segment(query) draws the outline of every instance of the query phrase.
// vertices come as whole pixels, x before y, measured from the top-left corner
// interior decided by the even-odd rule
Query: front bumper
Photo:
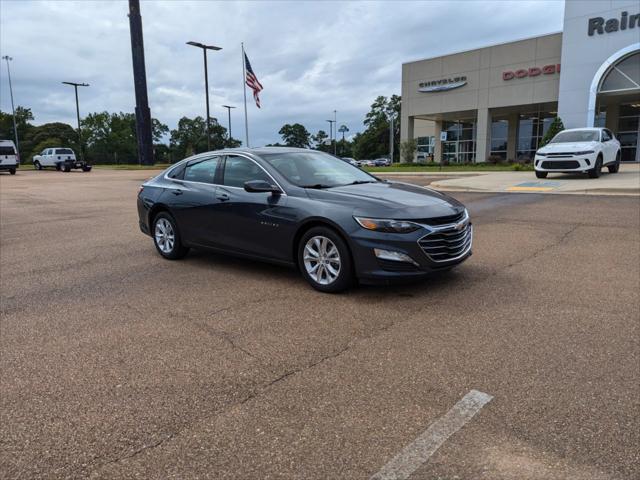
[[[557,157],[553,157],[536,155],[534,161],[534,167],[536,171],[545,172],[586,172],[594,168],[597,156],[595,154],[575,155],[564,155]]]
[[[464,232],[457,233],[449,229],[431,232],[425,228],[408,234],[374,232],[364,229],[359,229],[350,236],[355,265],[356,276],[364,283],[388,283],[396,280],[415,279],[424,277],[435,271],[447,270],[463,262],[472,255],[473,227],[469,222],[465,227]],[[459,249],[451,251],[451,255],[444,255],[437,253],[448,247],[428,247],[430,241],[437,246],[444,231],[446,235],[452,235],[455,240],[460,235],[461,241],[457,245]],[[414,262],[404,262],[380,259],[373,253],[375,249],[399,252],[409,256]]]

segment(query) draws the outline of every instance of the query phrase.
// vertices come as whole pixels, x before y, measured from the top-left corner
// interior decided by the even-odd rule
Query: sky
[[[227,127],[225,104],[239,107],[232,111],[232,135],[244,139],[243,88],[241,42],[264,89],[260,95],[262,108],[257,110],[249,89],[247,98],[251,146],[258,146],[279,141],[278,131],[284,123],[302,123],[313,135],[320,129],[327,131],[335,109],[338,125],[346,124],[351,135],[364,129],[362,121],[375,97],[401,93],[401,63],[559,31],[562,27],[564,4],[563,0],[484,0],[344,2],[316,1],[141,1],[148,92],[152,116],[174,129],[180,117],[206,116],[202,50],[184,44],[190,40],[223,47],[220,51],[208,53],[211,115]],[[56,1],[0,0],[0,54],[14,57],[10,64],[15,104],[32,108],[36,125],[59,120],[76,126],[73,88],[62,84],[62,80],[89,83],[90,87],[79,89],[81,115],[96,111],[133,112],[135,107],[127,1]],[[0,77],[0,110],[11,112],[6,66],[3,60]]]

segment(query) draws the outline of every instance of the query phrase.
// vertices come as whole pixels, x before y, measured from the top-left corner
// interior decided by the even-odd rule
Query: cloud
[[[205,115],[202,51],[184,44],[190,40],[222,46],[224,50],[208,53],[211,113],[226,126],[226,113],[221,104],[237,105],[232,115],[234,136],[239,137],[243,131],[242,103],[243,99],[240,42],[245,42],[246,51],[265,90],[261,93],[262,110],[257,110],[248,91],[250,133],[253,146],[279,141],[278,131],[285,122],[301,122],[313,133],[326,128],[335,108],[339,123],[348,125],[352,134],[363,129],[362,121],[376,95],[400,94],[401,63],[561,30],[563,1],[520,1],[330,2],[225,2],[185,1],[141,2],[149,98],[152,115],[174,128],[181,116]],[[59,83],[64,80],[91,83],[90,87],[80,90],[81,114],[104,110],[132,112],[135,106],[132,71],[127,2],[57,2],[0,1],[0,53],[14,57],[11,64],[15,104],[32,107],[37,123],[54,121],[75,122],[74,90]],[[6,71],[3,65],[0,92],[0,109],[10,110]]]

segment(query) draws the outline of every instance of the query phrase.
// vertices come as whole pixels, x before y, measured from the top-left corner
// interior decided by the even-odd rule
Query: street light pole
[[[333,140],[333,123],[335,123],[335,120],[326,120],[330,125],[330,145]]]
[[[213,51],[221,50],[221,47],[210,45],[206,45],[198,42],[190,41],[186,44],[200,48],[203,50],[204,63],[205,85],[206,111],[207,145],[207,149],[211,151],[210,134],[210,117],[209,94],[208,77],[207,54],[207,50],[215,50]]]
[[[70,85],[74,87],[75,92],[76,110],[77,116],[78,134],[78,138],[80,149],[80,154],[81,160],[84,160],[84,152],[81,132],[80,117],[79,111],[78,88],[79,86],[83,87],[87,87],[90,85],[85,83],[65,82],[61,82],[64,84]]]
[[[12,108],[13,120],[14,134],[16,146],[17,151],[20,152],[19,146],[19,142],[17,130],[17,126],[15,112],[14,102],[12,90],[12,85],[10,72],[9,61],[13,60],[11,56],[6,55],[1,58],[6,60],[8,77],[10,92],[11,104]]]
[[[232,137],[231,132],[231,113],[230,115],[231,109],[236,108],[235,106],[223,105],[222,106],[228,110],[228,138],[230,141]]]
[[[337,125],[336,110],[334,110],[334,118],[333,123],[335,124],[336,128],[336,130],[334,134],[334,155],[338,154],[337,153]]]

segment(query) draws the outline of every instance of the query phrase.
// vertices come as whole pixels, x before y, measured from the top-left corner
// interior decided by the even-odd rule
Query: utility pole
[[[148,101],[142,25],[139,0],[129,0],[129,15],[133,71],[136,101],[136,106],[135,110],[136,118],[136,129],[138,148],[138,155],[139,163],[145,165],[152,165],[154,162],[153,153],[151,116]]]
[[[330,145],[332,141],[333,143],[333,125],[335,122],[335,120],[326,120],[330,125],[330,135],[329,137],[330,141]]]
[[[337,113],[335,109],[334,112],[334,118],[333,123],[335,124],[336,128],[336,130],[334,134],[334,155],[337,155],[337,120],[336,115]]]
[[[228,139],[230,140],[232,139],[231,130],[231,109],[236,108],[235,106],[223,105],[222,106],[228,110]]]
[[[16,119],[14,103],[12,88],[11,76],[10,72],[9,61],[13,61],[13,58],[7,55],[6,55],[1,58],[6,60],[8,77],[10,92],[13,120],[14,133],[16,148],[18,155],[20,151],[19,146],[19,141],[18,136]]]
[[[394,117],[390,115],[390,162],[393,163],[394,161]]]
[[[67,82],[61,82],[67,85],[73,86],[75,91],[76,111],[77,115],[78,135],[78,139],[80,150],[80,154],[81,160],[84,160],[84,149],[82,137],[81,132],[81,126],[79,110],[78,87],[87,87],[90,85],[85,83]]]
[[[206,45],[198,42],[191,41],[185,42],[189,45],[203,49],[204,64],[205,84],[206,114],[207,142],[207,148],[209,152],[211,149],[210,136],[211,138],[210,129],[210,117],[209,96],[208,77],[207,54],[207,50],[215,50],[213,51],[221,50],[221,47],[210,45]]]

